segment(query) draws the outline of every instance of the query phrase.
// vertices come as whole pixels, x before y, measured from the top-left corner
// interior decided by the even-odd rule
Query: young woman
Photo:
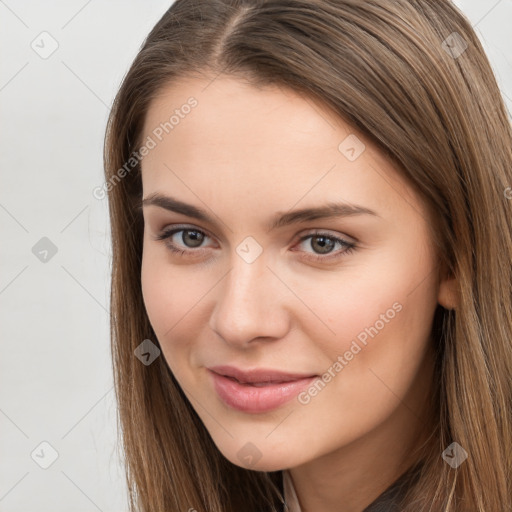
[[[344,511],[502,512],[512,510],[512,130],[491,67],[469,22],[448,0],[267,0],[177,0],[153,28],[125,78],[113,106],[106,137],[105,166],[112,230],[112,343],[115,380],[131,510],[178,512]]]

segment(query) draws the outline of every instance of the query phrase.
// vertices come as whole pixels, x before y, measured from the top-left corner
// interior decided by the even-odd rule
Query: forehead
[[[279,200],[279,208],[291,207],[299,201],[306,203],[320,199],[371,202],[374,208],[391,206],[397,195],[410,201],[416,200],[389,161],[366,137],[318,101],[287,88],[276,86],[257,88],[239,80],[221,75],[213,80],[197,78],[182,79],[163,89],[152,102],[146,116],[142,140],[152,137],[157,144],[142,161],[144,194],[178,188],[190,199],[191,192],[210,200],[215,196],[229,204],[236,192],[238,204],[244,197],[253,208]]]
[[[256,88],[233,78],[217,77],[213,81],[194,79],[182,80],[165,89],[152,103],[147,114],[144,131],[150,133],[173,115],[177,109],[179,120],[175,116],[171,132],[163,134],[169,148],[179,146],[179,150],[186,158],[191,167],[194,162],[208,160],[213,163],[223,163],[228,158],[231,163],[240,162],[239,172],[251,166],[248,158],[255,165],[282,169],[287,162],[292,163],[297,152],[315,162],[320,152],[326,160],[330,153],[335,156],[338,137],[348,135],[350,130],[345,124],[310,99],[288,89],[276,86]],[[187,113],[179,117],[180,110],[188,110],[185,106],[189,98],[193,98],[198,104]]]

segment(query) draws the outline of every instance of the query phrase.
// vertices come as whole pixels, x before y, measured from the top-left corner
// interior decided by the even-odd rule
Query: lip
[[[242,383],[262,383],[271,382],[273,383],[288,382],[315,376],[314,374],[298,374],[263,368],[259,368],[247,370],[242,370],[232,366],[227,365],[208,367],[209,370],[218,374],[234,378]]]
[[[241,370],[230,366],[216,366],[208,369],[213,381],[213,385],[218,395],[225,404],[235,409],[248,413],[261,413],[275,409],[298,395],[300,391],[310,385],[318,376],[310,374],[295,374],[268,369]]]

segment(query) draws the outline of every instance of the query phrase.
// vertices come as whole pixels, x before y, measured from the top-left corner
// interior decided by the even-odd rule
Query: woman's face
[[[444,291],[428,229],[429,219],[424,205],[381,152],[360,133],[309,98],[275,86],[259,89],[223,75],[214,80],[186,79],[165,89],[152,103],[145,121],[143,139],[148,151],[142,162],[145,231],[141,280],[147,312],[168,365],[221,452],[235,465],[267,471],[294,467],[335,451],[390,427],[398,438],[418,425],[432,377],[432,346],[429,338],[435,309]],[[236,380],[219,374],[227,372],[222,365],[246,372]],[[298,211],[324,208],[338,204],[330,216]],[[291,375],[257,374],[256,369],[284,372]]]

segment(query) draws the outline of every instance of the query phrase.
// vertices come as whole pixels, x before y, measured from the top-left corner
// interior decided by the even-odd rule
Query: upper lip
[[[231,377],[242,383],[288,382],[316,376],[313,374],[301,374],[284,372],[277,370],[262,368],[242,370],[232,366],[224,365],[209,367],[208,369],[220,375]]]

